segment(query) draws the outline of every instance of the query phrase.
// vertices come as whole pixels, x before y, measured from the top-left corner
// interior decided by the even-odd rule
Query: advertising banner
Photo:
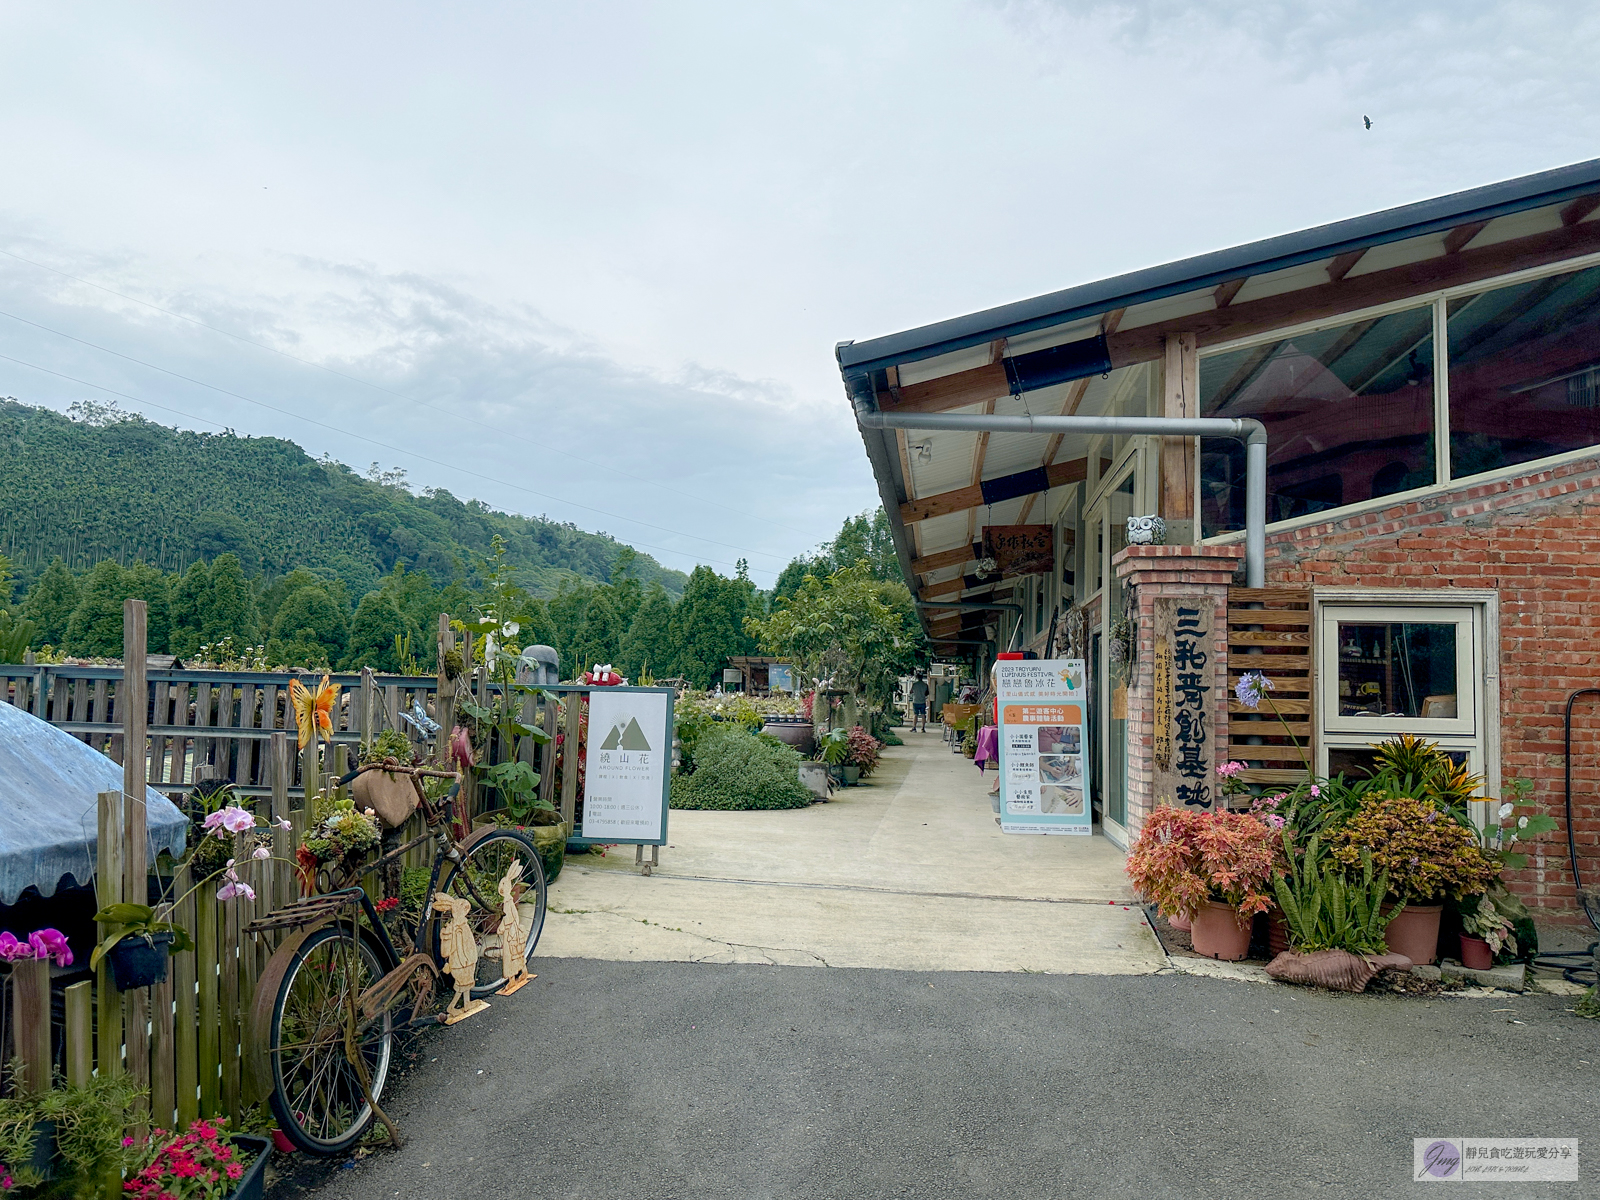
[[[667,797],[667,775],[671,759],[671,731],[669,721],[669,691],[616,688],[590,691],[582,818],[579,834],[584,840],[634,844],[665,844]]]
[[[1085,717],[1087,704],[1085,663],[1081,660],[1002,660],[994,665],[1000,721],[998,733],[1002,787],[1001,824],[1003,832],[1025,834],[1092,834],[1092,821]]]

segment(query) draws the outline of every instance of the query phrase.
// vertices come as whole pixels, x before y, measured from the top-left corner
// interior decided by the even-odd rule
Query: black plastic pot
[[[271,1138],[250,1135],[236,1135],[230,1140],[242,1155],[255,1155],[228,1200],[264,1200],[264,1172],[272,1147]]]
[[[167,976],[169,952],[173,937],[172,932],[158,932],[148,936],[135,934],[124,937],[108,953],[114,983],[119,992],[148,987],[165,980]]]
[[[34,1126],[35,1139],[31,1156],[28,1166],[43,1179],[49,1180],[53,1173],[57,1147],[57,1124],[50,1120],[38,1120]]]

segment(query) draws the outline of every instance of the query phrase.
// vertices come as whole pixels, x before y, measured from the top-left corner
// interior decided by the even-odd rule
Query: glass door
[[[1097,551],[1095,562],[1100,598],[1097,627],[1091,641],[1099,722],[1098,736],[1092,733],[1100,752],[1093,782],[1095,794],[1099,797],[1103,824],[1114,839],[1126,842],[1127,768],[1127,690],[1130,680],[1126,662],[1113,662],[1111,653],[1123,616],[1124,592],[1111,561],[1127,545],[1126,520],[1137,513],[1138,454],[1127,458],[1087,517],[1086,534]]]

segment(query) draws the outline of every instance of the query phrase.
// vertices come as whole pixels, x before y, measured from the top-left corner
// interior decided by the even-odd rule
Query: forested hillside
[[[413,496],[392,473],[375,482],[334,461],[313,459],[291,441],[175,430],[102,406],[88,406],[80,420],[11,400],[0,400],[0,552],[9,557],[20,583],[27,585],[56,557],[79,573],[108,558],[126,567],[138,562],[181,574],[194,563],[231,552],[247,576],[271,581],[298,567],[337,577],[355,598],[366,594],[397,566],[426,573],[437,584],[473,580],[497,533],[505,540],[506,556],[518,582],[535,594],[554,595],[564,579],[606,582],[623,544],[567,524],[510,515],[437,489]],[[658,582],[671,596],[681,595],[687,578],[641,553],[630,571],[645,587]]]

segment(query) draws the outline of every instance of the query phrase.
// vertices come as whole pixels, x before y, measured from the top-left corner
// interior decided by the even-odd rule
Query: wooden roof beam
[[[907,501],[900,506],[901,521],[906,524],[982,507],[986,504],[1000,501],[985,499],[985,489],[1026,476],[1041,475],[1039,482],[1045,485],[1028,489],[1032,491],[1042,491],[1080,481],[1087,477],[1087,459],[1076,459],[1042,468],[1039,472],[1023,472],[928,497]],[[1014,492],[1004,498],[1013,498],[1027,492]]]
[[[1216,308],[1221,309],[1229,306],[1247,281],[1249,277],[1245,277],[1224,282],[1216,288],[1213,294]]]
[[[1114,368],[1159,360],[1168,334],[1193,331],[1202,347],[1415,296],[1428,291],[1470,283],[1600,250],[1600,222],[1589,222],[1369,273],[1353,278],[1345,277],[1365,251],[1352,251],[1334,258],[1327,271],[1331,282],[1107,335],[1109,357]],[[879,408],[886,412],[938,412],[978,404],[1010,393],[1004,364],[995,363],[898,388],[899,401],[887,392],[878,393]]]
[[[1576,225],[1592,213],[1596,208],[1600,208],[1600,194],[1578,197],[1565,206],[1560,212],[1560,219],[1563,225],[1568,227]]]
[[[1444,238],[1444,250],[1446,254],[1453,255],[1462,251],[1487,225],[1489,221],[1475,221],[1453,228]]]
[[[952,566],[961,566],[980,557],[973,546],[962,546],[954,549],[939,552],[915,559],[912,563],[912,570],[919,575]]]

